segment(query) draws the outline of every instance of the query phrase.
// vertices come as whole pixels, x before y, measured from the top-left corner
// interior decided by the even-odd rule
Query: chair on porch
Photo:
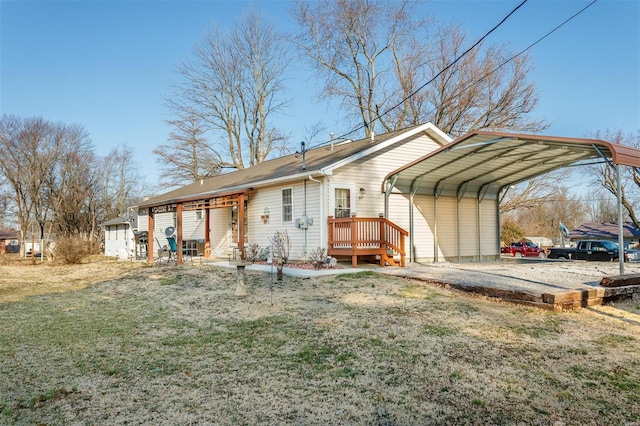
[[[176,262],[177,260],[177,245],[175,237],[171,236],[173,237],[167,237],[167,240],[169,244],[169,254],[167,262],[171,261]]]
[[[166,263],[172,262],[177,263],[177,248],[178,250],[175,234],[175,227],[167,227],[164,232],[166,236],[167,240],[169,246],[167,247],[166,245],[158,249],[158,257],[157,259],[159,263],[163,263],[163,259],[166,255]],[[156,237],[156,242],[159,243],[158,239]]]

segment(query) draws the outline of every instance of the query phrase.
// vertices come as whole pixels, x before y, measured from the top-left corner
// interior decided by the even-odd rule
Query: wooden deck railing
[[[380,266],[388,265],[405,267],[405,237],[408,236],[408,232],[385,218],[381,217],[375,218],[358,217],[342,218],[336,218],[329,216],[328,221],[329,229],[328,256],[351,256],[353,268],[357,266],[358,257],[373,256],[379,256],[379,262]],[[400,257],[400,264],[394,260],[395,255]]]

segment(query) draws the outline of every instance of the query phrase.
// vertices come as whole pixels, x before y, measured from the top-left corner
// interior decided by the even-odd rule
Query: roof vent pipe
[[[374,142],[375,138],[375,132],[372,130],[370,134],[371,143],[372,142]]]
[[[334,147],[334,133],[332,132],[329,134],[330,138],[330,150],[333,151]]]
[[[204,185],[203,184],[203,179],[200,179],[200,186]]]

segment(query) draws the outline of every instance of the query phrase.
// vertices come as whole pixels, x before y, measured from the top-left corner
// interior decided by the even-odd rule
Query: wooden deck
[[[385,218],[381,217],[369,218],[364,217],[336,218],[329,216],[328,221],[329,229],[328,256],[350,256],[352,260],[352,266],[357,267],[359,257],[373,259],[382,267],[387,265],[404,267],[406,254],[405,247],[405,237],[408,236],[408,232]]]

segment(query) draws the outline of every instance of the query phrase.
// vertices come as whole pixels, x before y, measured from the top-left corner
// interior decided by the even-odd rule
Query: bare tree
[[[635,211],[640,204],[640,170],[632,167],[621,167],[621,179],[622,183],[621,190],[621,203],[629,218],[636,226],[640,227],[640,218]],[[595,177],[595,182],[614,197],[617,197],[618,189],[616,171],[608,163],[604,162],[593,167],[593,174]],[[625,133],[620,130],[607,130],[603,131],[599,131],[595,133],[594,138],[637,148],[640,147],[640,130],[636,133]]]
[[[102,205],[102,209],[98,216],[98,220],[104,220],[113,218],[126,213],[128,208],[139,201],[142,195],[147,188],[137,169],[135,162],[132,160],[133,154],[131,147],[126,146],[122,146],[113,149],[107,156],[102,159],[102,172],[100,176],[101,182],[98,187],[101,193],[96,201]]]
[[[531,67],[529,57],[524,54],[507,63],[506,46],[493,46],[483,50],[472,50],[453,66],[447,68],[457,56],[461,55],[465,48],[466,38],[460,27],[440,28],[440,35],[433,55],[427,66],[432,76],[438,75],[432,85],[426,87],[423,94],[425,107],[419,116],[412,116],[412,124],[416,124],[425,118],[447,133],[459,136],[471,130],[483,129],[496,130],[515,130],[533,132],[542,130],[548,126],[543,121],[531,119],[529,115],[537,105],[538,97],[533,84],[526,80]]]
[[[587,214],[587,210],[583,201],[571,196],[567,187],[560,186],[556,189],[556,193],[553,197],[533,208],[520,212],[518,222],[528,235],[543,236],[550,237],[557,241],[562,239],[561,234],[560,223],[562,223],[571,229],[575,228],[585,221]]]
[[[274,26],[261,13],[250,9],[237,24],[227,34],[212,28],[194,52],[194,57],[179,68],[179,81],[174,86],[174,94],[168,101],[169,106],[180,117],[196,117],[205,124],[211,141],[211,152],[218,166],[239,169],[262,162],[273,152],[284,148],[284,136],[272,123],[273,116],[282,111],[288,102],[280,98],[283,87],[283,77],[288,61],[284,42]]]
[[[569,187],[564,183],[568,181],[571,172],[567,169],[560,170],[536,177],[508,189],[500,205],[501,223],[502,228],[508,228],[507,224],[514,223],[528,236],[543,236],[560,240],[560,222],[571,228],[576,227],[584,221],[588,213],[585,203],[581,200],[571,196]]]
[[[595,191],[587,197],[585,201],[587,205],[588,215],[588,220],[592,222],[604,223],[617,222],[618,218],[618,211],[616,199],[611,193],[603,189]]]
[[[170,135],[168,144],[161,145],[153,151],[161,170],[161,184],[164,188],[185,185],[212,176],[219,174],[221,169],[218,157],[213,149],[207,142],[205,135],[208,127],[195,114],[169,121],[174,128]]]
[[[524,55],[507,64],[504,46],[473,50],[453,66],[449,67],[464,49],[465,36],[458,27],[437,26],[416,7],[421,2],[410,0],[389,2],[382,0],[321,0],[314,2],[299,0],[292,14],[300,26],[293,39],[302,53],[323,78],[324,84],[321,97],[338,99],[352,119],[361,124],[367,136],[373,132],[378,121],[389,132],[428,120],[455,136],[472,129],[498,129],[539,130],[545,127],[545,123],[530,120],[528,116],[538,101],[533,85],[526,81],[529,59]],[[432,84],[423,89],[425,83],[449,66]]]
[[[558,171],[535,177],[517,185],[508,188],[503,200],[500,206],[500,215],[507,215],[511,212],[516,212],[517,210],[530,209],[538,206],[557,196],[564,188],[557,183],[566,181],[570,171],[566,169],[560,169]]]
[[[65,172],[71,169],[65,167],[65,162],[74,156],[81,157],[92,149],[86,131],[80,126],[50,123],[41,118],[28,118],[24,119],[10,115],[4,115],[0,120],[0,172],[6,180],[11,190],[12,203],[15,209],[16,221],[20,227],[21,239],[24,239],[28,231],[35,232],[38,239],[43,239],[45,232],[45,225],[54,221],[56,212],[60,207],[60,194],[68,190]]]

